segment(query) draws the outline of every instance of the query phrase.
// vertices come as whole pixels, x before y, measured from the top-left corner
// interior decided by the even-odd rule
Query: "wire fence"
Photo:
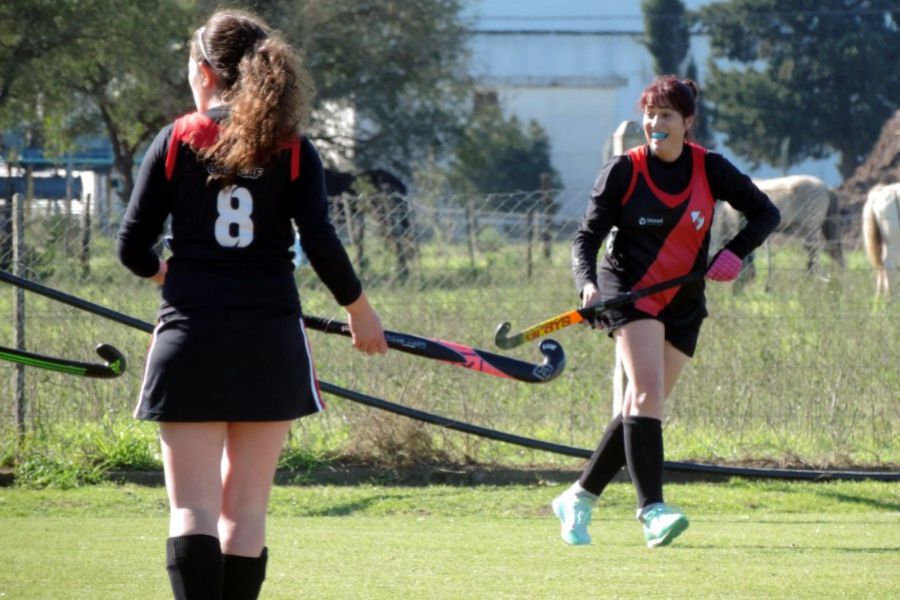
[[[861,250],[857,215],[829,214],[840,236],[816,239],[779,232],[755,258],[756,278],[737,285],[710,285],[708,290],[710,310],[696,358],[680,380],[667,414],[667,457],[682,459],[757,461],[779,464],[887,465],[900,463],[897,431],[900,424],[900,321],[897,304],[873,305],[871,273]],[[405,196],[374,194],[333,198],[332,219],[387,329],[458,342],[496,352],[492,337],[498,323],[511,320],[513,331],[577,306],[570,272],[570,241],[582,217],[555,212],[573,194],[587,202],[588,191],[547,191],[479,196],[412,194]],[[610,415],[615,365],[613,344],[601,333],[577,326],[556,336],[568,353],[567,372],[549,384],[531,385],[511,382],[396,353],[380,359],[352,353],[346,338],[310,332],[319,376],[324,380],[419,409],[490,428],[579,447],[593,447]],[[131,363],[124,377],[109,382],[81,379],[28,368],[17,385],[17,366],[0,362],[0,434],[7,439],[20,427],[35,432],[78,423],[116,423],[130,418],[139,388],[148,336],[28,293],[24,310],[24,347],[46,354],[96,363],[93,346],[102,341],[120,348]],[[158,290],[127,273],[115,260],[114,239],[123,208],[118,201],[92,203],[87,195],[83,200],[33,200],[22,205],[22,276],[151,322],[158,302]],[[542,451],[508,447],[452,431],[441,431],[335,400],[323,415],[298,422],[293,436],[308,447],[377,457],[405,452],[422,460],[475,460],[502,463],[552,463]],[[296,258],[296,278],[306,314],[345,317],[301,255]],[[12,269],[12,202],[0,199],[0,267]],[[13,317],[0,322],[0,345],[12,346],[16,335]],[[540,359],[534,347],[523,347],[509,353],[531,362]],[[13,316],[14,294],[0,293],[0,311]],[[840,246],[842,265],[828,251]],[[825,231],[821,222],[805,229]]]

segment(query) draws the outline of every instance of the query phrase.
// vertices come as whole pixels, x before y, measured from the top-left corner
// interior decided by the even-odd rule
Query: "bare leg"
[[[245,422],[229,424],[225,451],[221,465],[224,492],[218,524],[218,530],[224,554],[249,557],[259,557],[265,545],[265,523],[269,497],[278,461],[291,421],[275,421],[271,422]]]
[[[201,534],[217,537],[217,522],[222,500],[222,487],[219,470],[226,433],[226,424],[222,422],[198,423],[174,423],[168,422],[159,424],[166,484],[170,507],[169,536]]]
[[[222,496],[222,489],[219,470],[226,429],[225,422],[207,423],[160,423],[160,433],[167,490],[170,506],[170,535],[166,545],[166,567],[174,596],[178,600],[193,598],[221,598],[223,583],[223,559],[217,532],[217,522]]]

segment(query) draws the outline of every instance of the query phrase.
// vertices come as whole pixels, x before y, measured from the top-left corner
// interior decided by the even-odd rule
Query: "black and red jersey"
[[[166,219],[171,215],[172,253],[162,295],[161,315],[173,310],[187,312],[197,309],[232,308],[280,308],[299,312],[299,298],[293,275],[292,255],[295,224],[300,234],[302,247],[315,271],[341,305],[351,304],[363,290],[329,217],[322,164],[315,148],[306,138],[287,141],[274,162],[237,174],[229,184],[208,178],[215,166],[198,159],[197,150],[215,141],[219,122],[227,116],[227,110],[219,107],[205,114],[191,113],[161,130],[145,155],[118,236],[118,251],[121,262],[138,276],[149,277],[158,271],[158,259],[152,248],[162,232]]]
[[[653,155],[646,145],[614,158],[603,167],[592,191],[590,204],[573,242],[573,268],[578,292],[590,281],[598,285],[604,300],[625,292],[691,273],[704,273],[707,267],[710,233],[716,199],[725,200],[745,215],[748,224],[726,247],[742,258],[764,241],[780,220],[777,208],[750,180],[723,157],[694,144],[686,144],[679,158],[669,164]],[[693,321],[706,315],[702,281],[673,288],[637,301],[635,307],[645,313],[672,323]],[[610,238],[598,273],[597,254],[608,233]]]

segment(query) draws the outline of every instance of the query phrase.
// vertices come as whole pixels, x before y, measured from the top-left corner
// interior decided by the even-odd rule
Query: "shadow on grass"
[[[368,508],[386,500],[396,501],[411,497],[412,493],[407,495],[377,496],[333,505],[322,509],[309,511],[308,516],[313,517],[342,516],[349,516],[357,512],[367,510]]]
[[[677,548],[687,550],[702,550],[721,551],[725,549],[755,550],[763,553],[778,552],[801,553],[821,553],[842,552],[860,554],[895,554],[900,551],[900,547],[893,546],[865,547],[813,546],[797,544],[781,545],[759,544],[746,544],[736,543],[725,546],[721,544],[703,544],[691,543],[684,540],[678,540],[671,547],[667,547],[664,551],[671,551]]]
[[[858,496],[827,489],[817,489],[813,492],[817,495],[840,502],[849,504],[862,505],[880,510],[898,512],[900,512],[900,502],[888,501],[865,497]]]

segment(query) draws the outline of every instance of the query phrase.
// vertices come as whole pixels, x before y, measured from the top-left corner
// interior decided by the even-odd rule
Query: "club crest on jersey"
[[[691,212],[691,219],[697,231],[701,230],[705,222],[705,218],[702,210],[695,210]]]

